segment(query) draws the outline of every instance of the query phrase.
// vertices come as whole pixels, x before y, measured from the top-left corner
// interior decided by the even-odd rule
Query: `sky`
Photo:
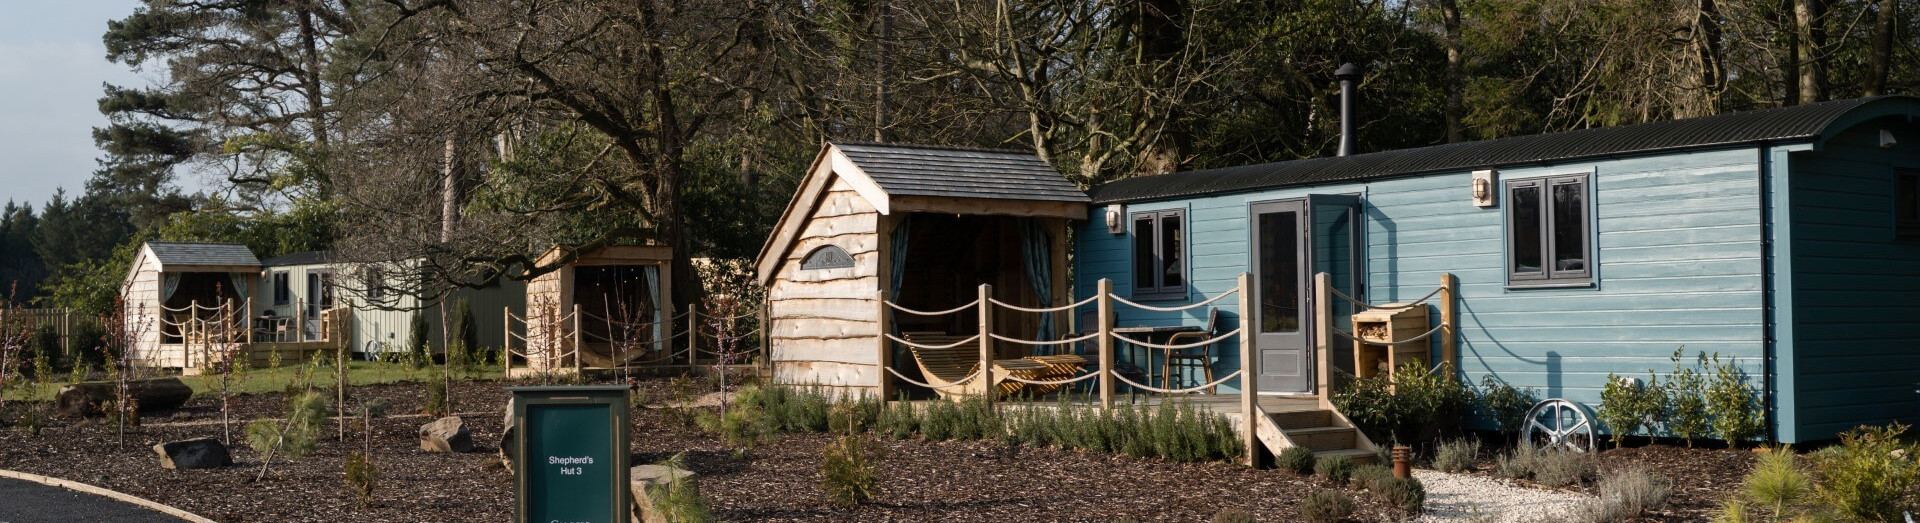
[[[0,200],[31,202],[36,208],[62,186],[71,196],[82,192],[101,155],[91,139],[91,129],[108,123],[95,106],[105,83],[127,86],[150,86],[146,76],[109,61],[101,38],[109,19],[123,18],[141,4],[136,0],[80,0],[74,1],[0,0]]]

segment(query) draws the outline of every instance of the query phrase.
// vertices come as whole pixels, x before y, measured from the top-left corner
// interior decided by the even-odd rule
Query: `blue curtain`
[[[229,279],[232,285],[232,289],[240,296],[240,300],[244,301],[249,298],[248,294],[247,273],[229,273]]]
[[[662,305],[664,301],[660,291],[659,266],[648,265],[642,267],[642,276],[651,300],[652,322],[651,330],[653,337],[653,349],[660,349],[663,338],[663,333],[673,326],[661,323],[663,318],[663,310]]]
[[[1053,305],[1050,243],[1050,238],[1041,221],[1033,218],[1019,218],[1019,226],[1025,269],[1041,307],[1049,307]],[[1045,313],[1040,315],[1036,333],[1036,340],[1050,340],[1054,338],[1053,313]],[[1035,346],[1035,352],[1053,353],[1058,346]]]
[[[889,240],[891,248],[890,257],[890,280],[888,284],[888,299],[898,302],[904,279],[912,214],[905,214],[890,234]],[[902,345],[893,344],[893,361],[899,362],[911,357]],[[897,322],[889,322],[891,332],[897,336],[900,332]]]

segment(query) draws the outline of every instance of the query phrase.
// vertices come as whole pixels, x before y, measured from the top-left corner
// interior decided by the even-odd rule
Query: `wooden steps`
[[[1314,451],[1316,457],[1344,456],[1357,463],[1371,463],[1377,460],[1373,444],[1343,416],[1329,409],[1313,409],[1269,413],[1261,412],[1264,416],[1258,428],[1258,435],[1269,451],[1276,454],[1290,447],[1304,447]]]

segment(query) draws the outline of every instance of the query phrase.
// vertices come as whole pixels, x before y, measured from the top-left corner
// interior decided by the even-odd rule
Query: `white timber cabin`
[[[226,243],[148,242],[141,246],[121,287],[125,335],[129,338],[128,358],[147,366],[182,368],[193,368],[203,362],[194,359],[194,348],[243,335],[245,312],[236,315],[233,311],[245,309],[250,290],[257,288],[262,264],[246,246]]]
[[[1088,197],[1037,156],[1027,152],[883,144],[829,143],[823,146],[757,259],[757,278],[768,290],[768,326],[773,379],[780,383],[823,387],[835,393],[895,395],[895,384],[883,366],[917,379],[921,374],[914,356],[902,345],[888,343],[881,330],[934,339],[980,335],[980,324],[970,315],[924,316],[898,313],[889,324],[882,319],[883,299],[902,307],[932,311],[975,300],[982,284],[990,285],[995,300],[1026,307],[1057,306],[1070,300],[1066,268],[1067,222],[1088,217]],[[1054,339],[1067,330],[1067,312],[1035,315],[1005,310],[996,314],[989,332],[1029,339]],[[1021,358],[1038,349],[1014,344],[988,342],[998,358]]]

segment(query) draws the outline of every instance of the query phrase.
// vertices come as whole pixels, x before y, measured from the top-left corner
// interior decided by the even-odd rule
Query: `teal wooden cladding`
[[[1794,374],[1791,405],[1783,405],[1782,417],[1791,417],[1795,437],[1818,440],[1861,424],[1884,423],[1890,419],[1920,420],[1920,273],[1920,241],[1895,239],[1893,207],[1894,168],[1920,169],[1920,136],[1903,116],[1871,121],[1840,133],[1818,150],[1792,153],[1790,194],[1792,313],[1791,361]],[[1879,147],[1879,131],[1891,130],[1899,144],[1891,148]]]

